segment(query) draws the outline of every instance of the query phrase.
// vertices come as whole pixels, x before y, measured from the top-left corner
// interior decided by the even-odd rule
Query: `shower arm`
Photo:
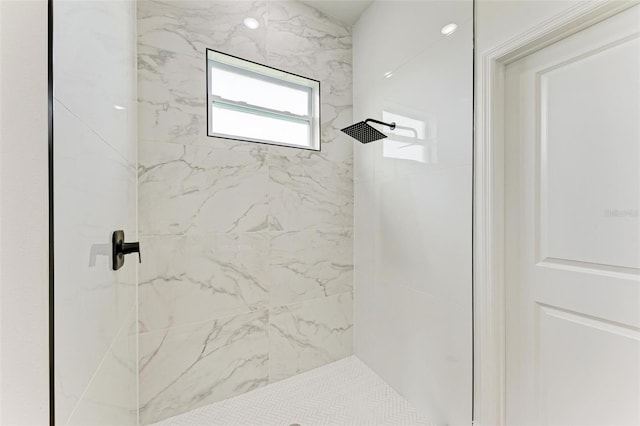
[[[372,122],[383,125],[388,127],[392,130],[394,130],[396,126],[396,124],[395,122],[389,123],[387,123],[373,119],[369,118],[365,120],[365,123]]]

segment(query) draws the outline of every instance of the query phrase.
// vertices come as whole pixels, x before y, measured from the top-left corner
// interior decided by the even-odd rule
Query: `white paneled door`
[[[640,221],[640,6],[635,6],[512,63],[506,69],[505,112],[505,181],[507,325],[506,388],[507,424],[591,425],[640,424]]]

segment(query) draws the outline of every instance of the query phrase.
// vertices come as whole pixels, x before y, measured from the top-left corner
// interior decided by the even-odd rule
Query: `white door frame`
[[[485,425],[505,425],[506,415],[506,352],[506,341],[504,263],[504,101],[505,68],[509,64],[585,28],[639,3],[639,0],[585,0],[574,5],[550,19],[524,32],[483,54],[476,62],[477,78],[474,156],[474,218],[473,269],[474,291],[473,302],[474,312],[474,423]]]

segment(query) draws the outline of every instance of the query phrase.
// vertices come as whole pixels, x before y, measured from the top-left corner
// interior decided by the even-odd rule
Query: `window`
[[[319,97],[320,85],[318,81],[279,70],[212,50],[207,49],[207,90],[208,136],[315,150],[320,151],[320,123],[319,114],[320,106]]]

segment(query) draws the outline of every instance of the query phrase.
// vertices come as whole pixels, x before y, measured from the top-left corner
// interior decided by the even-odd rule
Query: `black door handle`
[[[140,246],[139,242],[134,242],[128,243],[124,242],[124,231],[118,230],[113,232],[112,239],[112,266],[113,270],[119,270],[124,264],[124,256],[133,253],[138,253],[139,257],[139,263],[141,263],[141,259]]]

